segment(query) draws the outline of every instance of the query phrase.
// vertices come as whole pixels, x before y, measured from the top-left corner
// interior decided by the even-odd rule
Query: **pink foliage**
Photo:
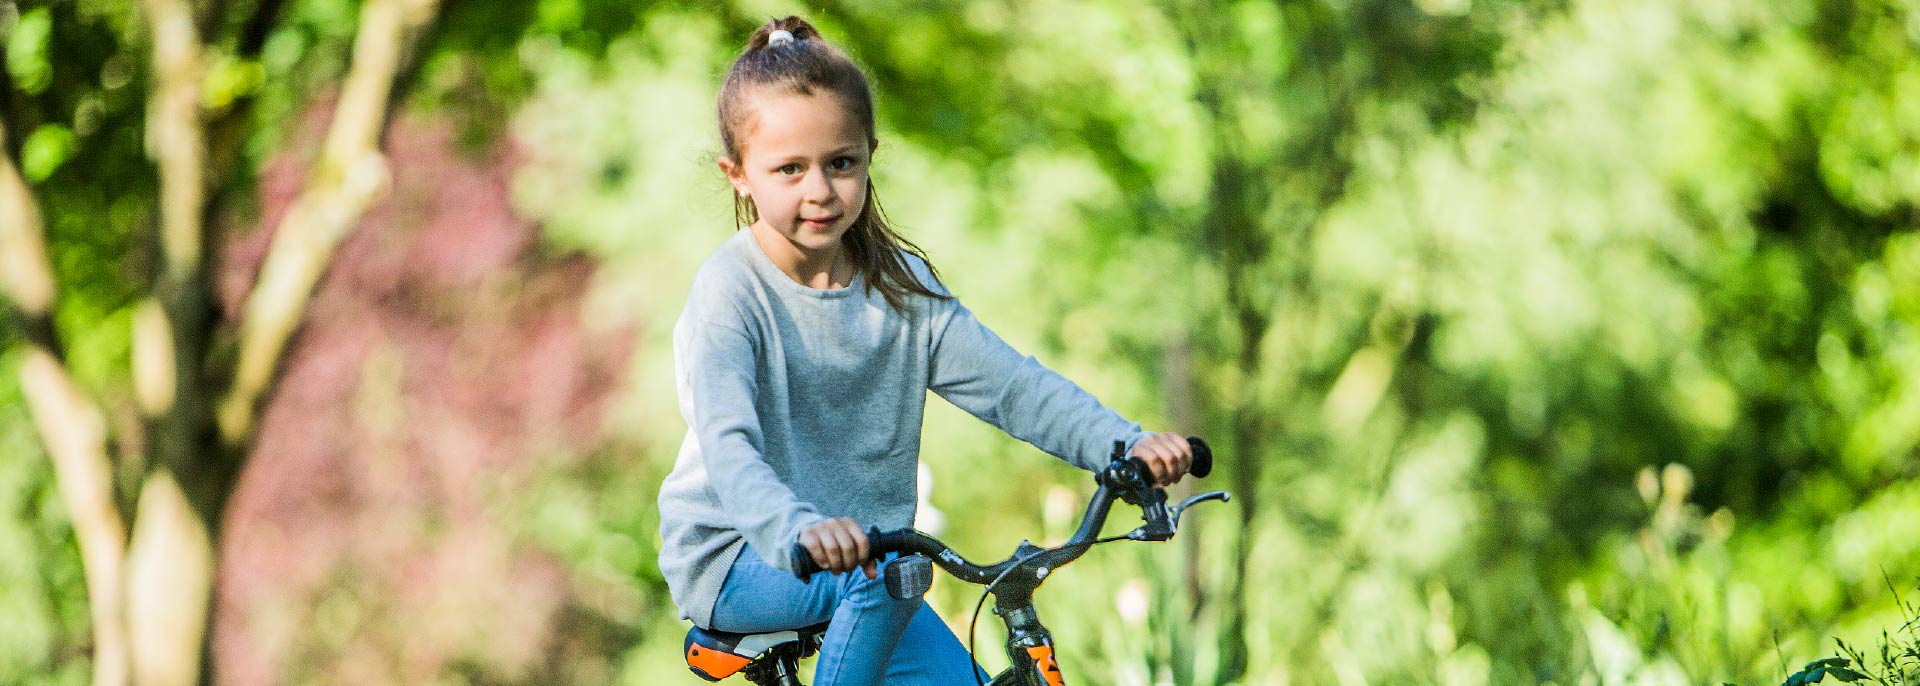
[[[509,180],[521,157],[510,143],[498,144],[475,160],[459,151],[451,124],[401,118],[385,137],[393,183],[340,247],[284,360],[283,375],[264,409],[256,444],[229,504],[219,570],[214,660],[222,684],[331,683],[421,683],[438,680],[454,662],[484,656],[489,668],[508,674],[538,671],[570,592],[561,564],[518,542],[494,504],[499,494],[525,488],[537,460],[583,454],[606,441],[601,419],[619,386],[631,351],[627,327],[588,327],[580,308],[596,266],[588,257],[541,254],[535,224],[515,214],[507,199]],[[311,143],[278,156],[261,172],[261,227],[236,232],[227,244],[218,291],[224,309],[234,318],[310,163]],[[327,120],[324,105],[302,121],[296,140],[315,141]]]

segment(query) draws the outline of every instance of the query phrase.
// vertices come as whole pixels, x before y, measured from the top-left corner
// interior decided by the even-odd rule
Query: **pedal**
[[[885,583],[890,596],[896,599],[908,600],[922,597],[931,586],[933,579],[933,562],[928,558],[918,553],[899,557],[887,564],[884,569]]]

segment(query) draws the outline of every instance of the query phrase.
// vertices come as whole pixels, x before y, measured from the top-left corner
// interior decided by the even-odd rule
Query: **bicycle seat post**
[[[802,686],[798,676],[798,661],[801,657],[799,650],[792,646],[783,646],[774,649],[770,659],[756,663],[746,671],[745,676],[749,681],[757,686]]]

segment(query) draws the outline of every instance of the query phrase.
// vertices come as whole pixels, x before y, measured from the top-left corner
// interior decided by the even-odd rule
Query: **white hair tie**
[[[793,34],[786,30],[775,30],[769,33],[767,43],[767,47],[773,47],[792,42],[796,39]]]

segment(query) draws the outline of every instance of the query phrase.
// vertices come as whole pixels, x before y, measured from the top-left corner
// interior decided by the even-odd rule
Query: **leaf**
[[[1828,668],[1824,667],[1818,667],[1806,670],[1794,675],[1789,680],[1791,686],[1804,686],[1810,684],[1816,684],[1823,681],[1828,672]]]
[[[206,68],[201,87],[201,106],[208,110],[217,110],[225,108],[239,98],[249,95],[258,90],[265,76],[266,70],[259,61],[243,59],[219,53]]]
[[[63,124],[45,124],[36,128],[23,142],[21,154],[21,172],[31,182],[44,181],[69,159],[75,147],[75,136],[72,130]]]
[[[52,72],[47,54],[52,32],[52,21],[48,10],[42,7],[20,14],[4,37],[5,45],[0,47],[4,50],[5,64],[15,82],[15,87],[31,95],[37,95],[51,84]]]
[[[1831,675],[1838,681],[1848,683],[1852,683],[1866,678],[1866,675],[1842,666],[1843,667],[1831,667],[1827,669],[1827,674]]]

